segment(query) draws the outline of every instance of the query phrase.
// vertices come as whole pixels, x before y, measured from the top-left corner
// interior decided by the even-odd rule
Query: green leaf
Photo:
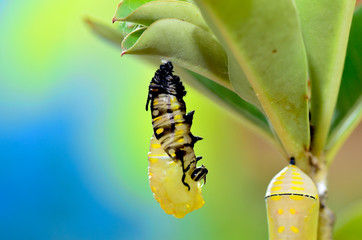
[[[278,149],[281,153],[285,154],[279,141],[276,137],[267,119],[263,113],[257,108],[255,106],[240,98],[238,94],[223,86],[217,83],[198,74],[183,68],[176,69],[181,75],[183,80],[190,85],[218,104],[237,115],[244,125],[248,126],[248,128],[253,130],[261,135]]]
[[[128,35],[125,38],[122,43],[122,49],[124,50],[129,48],[133,46],[139,39],[146,29],[147,28],[139,28],[132,32]]]
[[[118,28],[123,35],[123,36],[127,36],[130,33],[138,29],[142,29],[145,28],[137,24],[126,22],[120,22],[113,25],[118,25]]]
[[[351,133],[358,125],[362,118],[362,49],[361,45],[362,41],[362,7],[359,7],[355,12],[352,22],[345,63],[340,89],[329,136],[326,148],[328,158],[326,159],[330,162],[339,149]]]
[[[228,57],[228,64],[229,78],[231,83],[233,87],[237,92],[241,98],[257,107],[260,111],[264,111],[259,101],[259,100],[247,78],[241,67],[238,63],[233,54],[229,54]]]
[[[175,65],[178,69],[183,80],[197,89],[217,103],[228,108],[241,117],[240,119],[249,126],[267,139],[278,147],[279,147],[274,139],[272,131],[266,118],[257,108],[243,100],[235,93],[231,90],[201,75],[186,69],[180,66]],[[106,26],[99,31],[95,31],[102,37],[114,43],[118,43],[120,39],[112,37],[114,29],[108,26]],[[160,60],[158,56],[139,55],[142,59],[155,65],[159,64]],[[101,26],[105,26],[96,22],[92,23]],[[133,44],[130,40],[127,44]],[[144,28],[137,31],[144,31]],[[135,43],[135,39],[131,40]]]
[[[193,4],[183,1],[178,1],[162,0],[160,1],[152,1],[141,6],[136,9],[130,13],[127,11],[128,15],[124,15],[125,11],[122,9],[126,6],[123,3],[119,6],[113,19],[113,21],[123,21],[132,22],[148,26],[154,22],[160,19],[169,18],[173,18],[178,19],[192,23],[206,30],[210,31],[207,25],[203,19],[200,12],[197,7]]]
[[[310,77],[311,81],[311,123],[314,129],[311,150],[314,155],[319,156],[323,151],[329,131],[335,105],[337,99],[340,82],[342,74],[351,21],[355,4],[354,0],[343,1],[339,0],[296,0],[296,3],[300,17],[304,42],[307,50]]]
[[[155,22],[149,26],[132,46],[122,44],[124,49],[123,54],[145,55],[152,56],[157,56],[163,59],[167,59],[185,68],[204,76],[225,86],[230,87],[228,79],[227,62],[226,54],[221,46],[211,33],[191,23],[175,19],[163,19]],[[131,33],[127,38],[132,37]],[[126,38],[124,41],[129,42]]]
[[[234,58],[245,74],[275,130],[289,156],[294,156],[298,159],[306,157],[304,152],[309,148],[310,138],[308,112],[307,79],[307,60],[296,10],[293,2],[280,0],[276,1],[260,0],[228,1],[228,3],[216,0],[195,0],[206,21],[218,38],[226,50],[228,56]],[[231,79],[233,85],[241,96],[242,94],[238,79]]]
[[[334,239],[337,240],[361,240],[362,238],[362,202],[359,203],[351,207],[340,219],[340,221],[337,221],[335,234]]]
[[[266,118],[263,113],[259,111],[256,107],[240,98],[237,94],[229,89],[224,87],[219,84],[196,73],[187,70],[187,72],[194,81],[190,84],[195,85],[195,80],[198,84],[195,88],[200,89],[203,93],[213,99],[214,101],[224,105],[237,114],[241,116],[249,123],[247,124],[260,128],[271,137],[273,137],[273,134],[269,126],[268,120]]]
[[[173,18],[178,19],[192,23],[206,30],[211,31],[203,19],[199,10],[195,5],[187,2],[177,1],[162,0],[160,1],[153,1],[140,6],[127,16],[123,15],[122,16],[124,4],[120,5],[113,20],[121,21],[125,21],[139,23],[147,26],[160,19],[169,18]],[[230,63],[229,69],[231,80],[237,79],[236,83],[233,87],[240,90],[240,96],[244,98],[247,101],[262,109],[258,99],[242,71],[240,67]],[[233,58],[231,63],[236,63]]]
[[[116,18],[123,18],[127,16],[133,12],[136,9],[144,4],[155,0],[121,0],[121,1],[118,5],[115,16],[114,15],[113,21],[116,21],[115,17]]]

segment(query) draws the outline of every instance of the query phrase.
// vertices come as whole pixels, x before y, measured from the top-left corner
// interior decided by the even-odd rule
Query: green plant
[[[129,54],[140,56],[147,61],[159,63],[160,59],[170,60],[178,67],[177,72],[190,84],[236,113],[250,126],[269,140],[284,154],[285,158],[295,157],[297,165],[313,179],[318,188],[321,202],[318,240],[332,239],[333,214],[326,206],[328,167],[339,149],[362,118],[362,52],[360,44],[362,40],[362,8],[355,9],[355,1],[326,0],[314,1],[310,0],[278,1],[257,0],[231,1],[202,0],[188,1],[157,0],[123,0],[119,6],[113,19],[116,24],[112,26],[100,23],[91,19],[86,20],[93,30],[105,38],[122,47],[122,55]],[[353,16],[352,32],[349,33]]]

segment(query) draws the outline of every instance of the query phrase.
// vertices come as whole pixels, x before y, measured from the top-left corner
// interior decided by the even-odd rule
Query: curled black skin
[[[168,94],[175,95],[180,101],[186,94],[186,92],[184,87],[178,76],[174,75],[173,74],[173,67],[172,63],[169,61],[163,65],[160,65],[160,67],[156,72],[150,83],[149,88],[148,96],[146,104],[146,111],[148,111],[149,102],[159,94],[163,93]]]

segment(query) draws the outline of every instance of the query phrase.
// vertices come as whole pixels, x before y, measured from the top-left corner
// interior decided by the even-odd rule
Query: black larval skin
[[[194,136],[190,133],[194,111],[186,114],[186,106],[183,98],[186,94],[185,89],[179,77],[173,74],[173,66],[171,62],[168,62],[160,66],[160,67],[156,72],[150,83],[146,107],[147,111],[150,103],[155,137],[159,140],[165,152],[175,161],[181,160],[183,171],[182,183],[190,189],[189,184],[185,183],[186,172],[191,171],[191,178],[195,181],[206,180],[206,175],[208,171],[204,166],[196,167],[197,162],[202,158],[200,157],[196,157],[193,148],[194,144],[203,138]],[[171,94],[177,99],[177,107],[174,109],[171,108]],[[185,126],[182,129],[182,134],[177,133],[176,123]],[[167,101],[161,99],[169,99]]]
[[[178,98],[179,101],[183,101],[183,97],[187,94],[184,87],[178,76],[174,75],[173,74],[173,67],[172,63],[169,61],[163,65],[160,65],[160,68],[156,71],[154,76],[151,81],[149,87],[149,92],[146,105],[146,111],[148,110],[148,106],[151,99],[153,99],[158,95],[162,93],[174,95]]]

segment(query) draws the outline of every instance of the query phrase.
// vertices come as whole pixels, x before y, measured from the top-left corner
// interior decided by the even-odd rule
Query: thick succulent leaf
[[[114,21],[125,21],[139,23],[147,26],[160,19],[169,18],[173,18],[178,19],[192,23],[206,30],[211,31],[203,19],[199,10],[195,5],[187,2],[179,1],[162,0],[160,1],[152,1],[139,7],[127,16],[123,15],[126,11],[122,10],[125,6],[121,4],[115,14]],[[229,70],[231,79],[236,79],[234,88],[239,90],[241,97],[247,101],[262,109],[258,99],[240,67],[236,64],[230,64],[232,63],[236,63],[234,59],[229,59],[230,63]]]
[[[123,36],[127,36],[130,33],[138,29],[140,29],[145,28],[137,24],[126,22],[118,22],[120,23],[112,24],[118,26],[119,32],[120,30]]]
[[[338,150],[350,134],[360,122],[362,118],[362,42],[362,7],[359,7],[355,12],[352,22],[345,63],[343,73],[340,89],[336,106],[326,149],[328,152],[328,160],[331,161]]]
[[[336,229],[334,239],[337,240],[361,240],[362,238],[362,202],[361,202],[351,207],[341,218],[337,218],[341,220],[337,222]]]
[[[227,57],[220,43],[215,39],[211,33],[191,23],[185,21],[174,19],[162,19],[155,22],[149,26],[132,46],[123,44],[123,54],[145,55],[152,56],[157,56],[163,59],[167,59],[185,68],[198,73],[227,87],[230,87],[228,79],[227,62]]]
[[[267,119],[263,113],[259,111],[256,107],[240,98],[238,94],[209,79],[194,72],[186,70],[186,72],[192,80],[190,83],[192,85],[214,100],[214,101],[226,106],[235,113],[239,115],[250,125],[254,127],[262,129],[264,133],[267,133],[269,138],[270,137],[274,138]]]
[[[310,137],[309,130],[307,84],[307,61],[296,10],[293,1],[276,0],[278,1],[261,0],[229,1],[226,5],[224,1],[210,0],[195,0],[208,24],[226,49],[228,56],[232,55],[243,70],[283,145],[290,156],[304,158],[304,151],[309,148]],[[233,86],[237,86],[237,79],[233,79]]]
[[[112,21],[123,21],[132,22],[148,26],[154,22],[160,19],[169,18],[173,18],[183,20],[194,24],[206,30],[210,30],[203,19],[199,10],[195,5],[188,2],[182,1],[178,1],[163,0],[159,1],[152,1],[141,6],[136,9],[128,15],[124,15],[125,11],[122,9],[126,7],[124,4],[120,4]]]
[[[121,1],[118,5],[115,16],[116,17],[119,18],[123,18],[127,16],[133,12],[136,9],[144,4],[155,0],[121,0]],[[116,20],[114,17],[113,21],[117,21]]]
[[[240,119],[257,132],[262,135],[272,143],[279,147],[273,136],[272,130],[270,129],[269,124],[266,118],[257,108],[241,99],[238,95],[229,89],[201,75],[176,65],[175,66],[178,67],[178,71],[185,82],[196,88],[211,99],[222,106],[224,106],[231,110],[235,113],[240,116]],[[95,32],[102,37],[116,44],[120,48],[118,37],[113,37],[117,31],[109,25]],[[159,64],[161,58],[153,56],[140,55],[141,58],[147,62],[151,62],[155,65]],[[105,26],[96,21],[92,21],[93,24],[100,26]]]
[[[122,43],[122,49],[127,49],[133,46],[138,40],[146,29],[145,26],[144,28],[140,28],[135,30],[125,37]]]
[[[311,123],[314,129],[311,150],[316,156],[320,155],[324,148],[330,127],[330,125],[338,94],[343,68],[350,27],[355,3],[355,0],[342,1],[340,0],[295,0],[300,17],[303,37],[307,52],[311,85]]]
[[[259,110],[263,112],[263,109],[255,92],[238,62],[233,54],[228,54],[228,63],[229,79],[233,87],[239,95],[241,98],[257,107]]]

